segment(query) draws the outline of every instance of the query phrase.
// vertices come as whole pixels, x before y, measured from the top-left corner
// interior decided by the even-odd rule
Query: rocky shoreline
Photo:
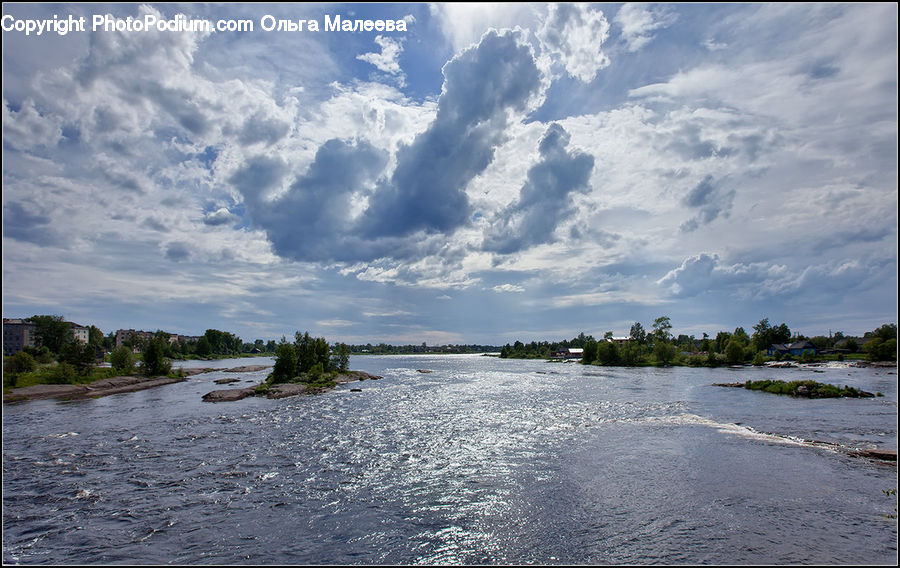
[[[139,391],[160,386],[181,382],[192,376],[213,371],[236,372],[250,372],[262,370],[271,366],[257,365],[223,369],[203,368],[183,370],[184,377],[174,378],[162,376],[150,377],[133,375],[113,377],[96,381],[88,384],[45,384],[14,388],[3,396],[3,403],[24,402],[52,398],[67,400],[75,400],[89,398],[94,398],[116,394]]]
[[[331,390],[338,385],[359,381],[380,379],[383,377],[360,371],[347,371],[333,378],[335,385],[331,387],[314,387],[301,383],[283,383],[272,385],[263,393],[258,393],[257,389],[266,383],[260,383],[251,387],[214,390],[203,396],[203,400],[207,402],[228,402],[240,400],[252,396],[264,396],[271,399],[277,399],[306,394],[317,394]]]

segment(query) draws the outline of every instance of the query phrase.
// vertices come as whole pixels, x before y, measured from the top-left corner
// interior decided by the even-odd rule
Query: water
[[[156,389],[74,402],[39,401],[3,407],[3,562],[25,564],[528,564],[771,564],[895,564],[897,552],[896,499],[882,492],[897,487],[897,466],[858,458],[802,440],[823,440],[849,447],[897,448],[897,371],[834,368],[822,373],[793,369],[613,369],[474,356],[372,356],[351,358],[351,367],[385,376],[380,380],[344,385],[324,395],[273,400],[252,398],[230,403],[203,403],[202,394],[222,387],[212,381],[236,375],[217,371]],[[885,393],[884,398],[805,400],[710,385],[762,378],[808,378]],[[186,366],[227,368],[261,361],[189,362]],[[264,371],[237,375],[247,386],[267,375]]]

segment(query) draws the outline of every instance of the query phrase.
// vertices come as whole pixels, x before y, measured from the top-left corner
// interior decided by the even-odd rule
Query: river
[[[897,464],[857,458],[803,440],[829,441],[849,447],[897,449],[897,369],[829,368],[820,373],[798,369],[606,368],[467,355],[435,356],[352,356],[351,368],[382,375],[383,379],[343,385],[325,394],[274,400],[259,398],[216,404],[201,402],[202,394],[222,387],[212,381],[236,375],[219,370],[155,389],[73,402],[45,400],[3,406],[3,563],[41,564],[892,564],[897,560],[896,498],[884,492],[897,487]],[[764,378],[808,378],[885,394],[871,399],[801,399],[710,385]],[[219,367],[271,363],[272,359],[184,363],[185,367]],[[245,387],[262,379],[268,371],[237,375]]]

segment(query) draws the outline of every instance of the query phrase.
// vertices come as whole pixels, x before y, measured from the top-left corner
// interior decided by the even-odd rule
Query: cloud
[[[594,164],[594,157],[578,150],[570,151],[566,149],[571,138],[568,132],[557,122],[547,128],[539,144],[540,160],[529,169],[526,181],[521,188],[518,199],[497,214],[485,237],[483,250],[507,254],[535,245],[550,242],[557,227],[574,209],[570,194],[576,191],[587,191]]]
[[[698,214],[681,225],[681,231],[690,232],[696,230],[702,224],[708,224],[720,216],[727,217],[730,212],[736,191],[723,189],[723,180],[716,180],[710,175],[706,175],[683,199],[683,204],[693,209],[698,210]]]
[[[399,57],[402,50],[402,40],[395,40],[389,37],[377,35],[374,40],[381,48],[381,53],[369,53],[357,55],[356,59],[368,62],[383,72],[395,75],[401,75],[402,71],[399,64]]]
[[[264,196],[262,190],[278,186],[287,166],[281,160],[262,156],[254,159],[232,177],[232,183],[242,191],[250,218],[256,226],[264,229],[278,255],[296,260],[313,260],[354,259],[365,252],[358,248],[363,244],[352,240],[352,212],[354,199],[361,197],[360,191],[372,183],[387,163],[387,154],[367,142],[331,139],[317,150],[314,160],[305,173],[294,180],[286,191],[271,199]]]
[[[410,145],[401,147],[397,156],[397,166],[388,182],[381,183],[372,197],[365,216],[364,233],[367,237],[402,236],[419,231],[447,233],[467,223],[471,213],[465,189],[471,179],[485,170],[492,161],[495,149],[504,139],[510,113],[523,113],[541,94],[542,78],[529,46],[523,42],[521,31],[499,32],[492,30],[483,36],[479,44],[460,53],[444,66],[444,83],[435,119]]]
[[[656,7],[645,4],[626,3],[622,6],[617,13],[614,20],[622,29],[622,37],[626,44],[628,51],[634,52],[639,50],[655,38],[651,32],[658,29],[665,28],[672,24],[678,17],[665,6]]]
[[[656,282],[672,297],[683,299],[697,296],[702,294],[723,292],[736,298],[766,300],[776,299],[789,302],[799,296],[814,298],[821,303],[830,299],[843,300],[844,295],[880,284],[881,280],[896,267],[896,260],[879,257],[864,259],[833,259],[817,264],[792,268],[785,265],[765,262],[722,264],[717,254],[702,253],[685,259],[679,267],[670,271]]]
[[[190,250],[186,242],[171,242],[166,248],[165,257],[173,261],[180,262],[189,259],[191,255]]]
[[[520,293],[525,291],[524,287],[517,285],[507,283],[505,284],[499,285],[492,287],[492,290],[499,293],[511,292],[516,293]]]
[[[22,203],[12,201],[4,204],[3,229],[3,235],[21,241],[46,246],[60,244],[61,238],[53,226],[51,217],[36,204],[28,202]]]
[[[62,121],[59,117],[42,115],[35,107],[35,101],[31,98],[26,98],[17,111],[13,111],[9,108],[9,104],[4,98],[2,123],[3,133],[3,144],[20,149],[29,149],[37,147],[44,147],[49,148],[55,146],[62,136]]]
[[[222,207],[213,212],[206,213],[203,218],[203,223],[210,226],[217,226],[231,224],[236,224],[240,219],[238,216],[233,214],[226,208]]]
[[[611,60],[601,49],[604,42],[608,39],[610,27],[602,11],[594,9],[586,4],[572,3],[548,4],[548,14],[541,28],[537,34],[544,49],[555,59],[561,63],[569,75],[575,77],[584,82],[590,82],[602,68],[609,66]]]

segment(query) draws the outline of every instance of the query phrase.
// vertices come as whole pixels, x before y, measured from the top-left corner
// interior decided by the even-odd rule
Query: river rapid
[[[883,491],[897,488],[897,465],[857,457],[807,441],[826,441],[848,448],[897,449],[897,378],[896,369],[829,368],[820,373],[798,369],[607,368],[468,355],[432,356],[352,356],[350,366],[384,378],[343,385],[325,394],[274,400],[255,398],[216,404],[201,402],[202,394],[221,388],[214,379],[241,378],[234,388],[260,382],[269,371],[239,374],[216,371],[150,390],[70,402],[47,400],[3,405],[3,564],[771,564],[895,564],[897,555],[897,500]],[[810,379],[885,393],[879,398],[809,400],[711,385],[761,379]],[[184,367],[229,367],[273,362],[264,359],[184,363]]]

